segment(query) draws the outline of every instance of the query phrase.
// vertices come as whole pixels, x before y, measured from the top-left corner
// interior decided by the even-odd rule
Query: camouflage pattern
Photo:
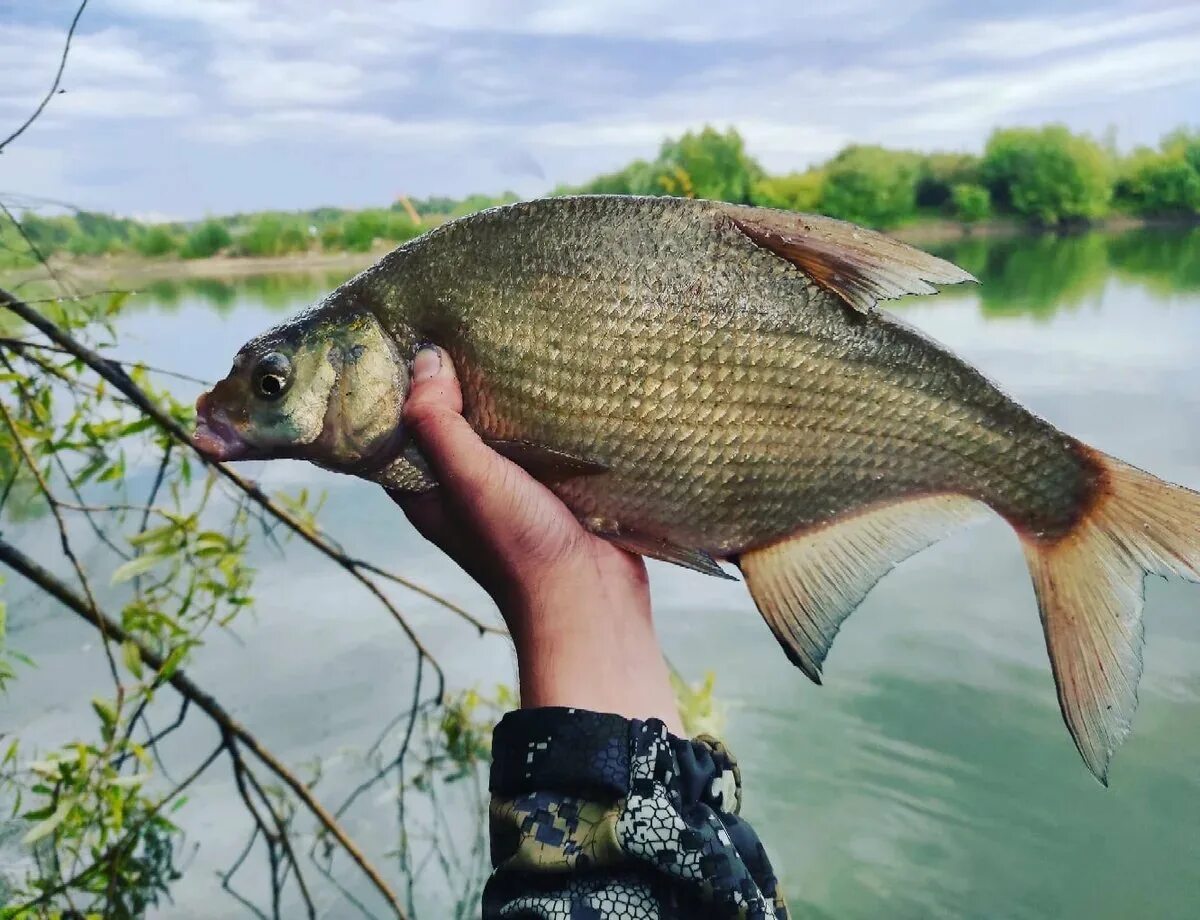
[[[539,709],[509,713],[497,728],[494,746],[491,819],[493,874],[484,895],[483,917],[549,920],[665,920],[688,917],[783,919],[788,913],[763,847],[751,827],[737,817],[742,792],[735,759],[720,743],[706,737],[690,741],[671,736],[661,721],[626,720],[617,716],[567,709]]]

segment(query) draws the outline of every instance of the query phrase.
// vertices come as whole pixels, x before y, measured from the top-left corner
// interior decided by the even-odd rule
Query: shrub
[[[294,218],[288,219],[276,214],[264,214],[256,217],[238,240],[237,249],[240,254],[263,257],[283,255],[292,252],[303,251],[308,248],[310,238],[306,228],[300,220]]]
[[[965,153],[932,153],[921,158],[916,185],[916,204],[918,208],[942,209],[952,204],[953,188],[958,185],[979,184],[979,157]]]
[[[782,176],[764,178],[755,183],[752,192],[753,204],[795,211],[808,212],[815,211],[819,209],[825,178],[824,172],[817,170],[810,170],[803,173],[793,173]]]
[[[889,150],[875,146],[850,146],[840,153],[826,166],[826,178],[821,199],[821,210],[829,215],[874,227],[889,227],[911,217],[915,210],[915,185],[919,160],[915,154]]]
[[[961,183],[953,186],[951,193],[951,204],[954,215],[965,223],[974,223],[985,219],[991,215],[991,198],[987,189],[979,185],[968,183]]]
[[[1052,225],[1075,220],[1092,220],[1106,213],[1110,195],[1110,170],[1106,153],[1091,139],[1073,134],[1062,125],[1051,125],[1037,129],[1001,129],[994,132],[987,144],[981,168],[982,176],[991,193],[993,202],[1037,223]]]
[[[700,132],[686,132],[680,139],[664,141],[656,164],[661,190],[669,194],[741,203],[750,203],[753,185],[764,175],[762,167],[746,153],[743,137],[732,127],[723,133],[706,125]]]
[[[177,248],[178,243],[173,234],[162,225],[155,225],[144,229],[134,237],[133,244],[135,251],[142,256],[152,258],[165,256]]]
[[[230,234],[224,225],[217,221],[209,219],[205,221],[193,230],[186,238],[180,250],[180,255],[186,259],[207,258],[215,255],[223,249],[231,245],[232,241]]]

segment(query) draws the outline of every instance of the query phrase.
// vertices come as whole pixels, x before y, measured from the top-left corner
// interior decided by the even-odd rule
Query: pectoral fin
[[[733,576],[724,571],[710,554],[702,550],[689,548],[642,534],[621,531],[613,533],[600,532],[598,535],[625,550],[648,557],[668,562],[709,575],[729,580],[736,580]]]
[[[880,299],[889,299],[911,294],[937,293],[934,284],[951,284],[977,280],[967,272],[948,262],[874,231],[828,217],[741,206],[727,206],[726,210],[739,230],[757,245],[794,264],[818,285],[858,311],[868,314]]]
[[[605,464],[561,450],[526,441],[483,438],[485,443],[491,448],[541,480],[553,480],[585,475],[593,475],[605,472],[609,469]]]
[[[843,621],[858,605],[874,585],[899,562],[947,535],[955,527],[982,512],[984,506],[965,497],[936,494],[873,507],[803,532],[783,541],[742,554],[738,562],[754,601],[789,659],[817,684],[821,683],[821,666]]]

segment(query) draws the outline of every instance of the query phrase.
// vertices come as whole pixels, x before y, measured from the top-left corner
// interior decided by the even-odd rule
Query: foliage
[[[751,195],[752,203],[762,206],[802,212],[815,212],[821,207],[823,190],[825,181],[825,173],[820,170],[810,170],[802,173],[798,172],[775,177],[765,177],[755,182]]]
[[[916,154],[873,146],[851,146],[839,153],[825,168],[826,177],[821,199],[822,211],[833,216],[874,227],[891,227],[911,217],[915,214],[916,182],[920,160]]]
[[[180,244],[175,235],[165,225],[154,225],[140,230],[133,238],[133,247],[138,254],[150,258],[163,257],[177,250]]]
[[[600,176],[581,186],[558,188],[555,194],[608,194],[663,195],[692,198],[703,198],[747,203],[751,201],[754,184],[765,175],[758,163],[747,154],[743,138],[733,127],[722,132],[708,126],[697,132],[686,132],[681,138],[664,140],[655,161],[636,160],[620,171]]]
[[[344,249],[357,252],[367,252],[379,241],[404,242],[422,233],[422,227],[414,222],[402,211],[372,209],[352,213],[339,224],[325,228],[321,235],[322,245],[328,249]]]
[[[710,199],[749,204],[754,183],[763,176],[763,169],[746,153],[744,142],[740,134],[731,127],[722,133],[708,125],[698,132],[686,132],[679,140],[665,140],[656,162],[658,181],[663,192],[670,195]]]
[[[232,238],[227,228],[219,221],[210,219],[205,221],[188,234],[180,249],[180,255],[186,259],[208,258],[215,255],[222,250],[230,246],[232,242]]]
[[[969,224],[984,220],[991,215],[991,199],[987,188],[971,183],[961,183],[953,186],[950,201],[953,215],[964,223]]]
[[[1073,134],[1063,125],[1050,125],[1038,129],[1022,128],[1001,129],[994,132],[987,143],[980,171],[995,204],[1042,225],[1097,219],[1105,214],[1112,194],[1109,157],[1097,143],[1086,137]]]
[[[259,215],[253,218],[246,229],[237,237],[234,250],[235,254],[250,256],[267,257],[284,255],[289,253],[305,251],[308,247],[311,239],[308,228],[296,219],[286,219],[279,214],[268,213]]]
[[[337,892],[344,872],[362,872],[401,916],[400,900],[304,783],[185,672],[210,630],[229,628],[253,603],[252,539],[280,546],[280,535],[297,534],[331,562],[330,573],[345,573],[373,591],[380,604],[408,630],[399,611],[366,572],[405,586],[407,579],[348,557],[317,530],[318,499],[303,492],[273,500],[234,474],[200,463],[183,429],[194,421],[190,401],[155,383],[161,372],[104,358],[117,339],[115,319],[127,307],[125,295],[45,298],[35,310],[0,292],[0,312],[10,333],[0,344],[0,514],[21,514],[56,533],[60,555],[30,562],[0,533],[5,564],[62,602],[51,607],[57,617],[74,612],[99,630],[96,649],[112,676],[112,690],[90,699],[91,721],[74,722],[73,736],[47,751],[26,750],[13,736],[0,734],[0,847],[0,918],[108,917],[133,920],[162,902],[180,873],[183,792],[219,758],[233,769],[229,795],[241,797],[250,829],[246,849],[279,869],[269,878],[270,890],[248,900],[231,883],[246,857],[234,857],[220,883],[246,904],[268,901],[276,918],[288,910],[284,892],[313,909],[305,876],[314,864],[295,855],[305,836],[319,840],[322,853],[312,856]],[[418,645],[412,697],[384,730],[403,737],[385,775],[389,795],[402,803],[396,818],[404,859],[392,852],[410,878],[427,864],[455,865],[454,892],[477,892],[487,866],[482,801],[487,705],[477,698],[445,707],[441,667]],[[449,784],[476,789],[477,817],[462,829],[476,841],[467,860],[444,835],[409,835],[405,821]],[[207,757],[194,755],[186,777],[159,769],[159,747],[180,725],[203,718],[217,729],[218,743]],[[0,607],[0,693],[20,679],[20,657],[8,646]],[[180,709],[172,724],[152,726],[165,698]],[[424,747],[409,746],[414,729],[424,723],[434,726]],[[404,781],[415,762],[427,778],[422,787]],[[31,856],[15,863],[8,859],[14,843]],[[9,311],[16,311],[31,325],[22,329]],[[483,626],[459,609],[476,630]]]
[[[943,153],[926,154],[920,161],[916,186],[916,204],[919,209],[935,210],[943,209],[952,204],[953,188],[958,185],[977,184],[979,180],[979,158],[969,153]]]
[[[1138,213],[1154,215],[1187,215],[1200,213],[1200,136],[1178,130],[1164,138],[1158,151],[1147,148],[1138,148],[1121,166],[1120,174],[1114,188],[1114,197],[1118,203]]]

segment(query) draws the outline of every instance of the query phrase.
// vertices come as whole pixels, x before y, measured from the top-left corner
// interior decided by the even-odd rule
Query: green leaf
[[[118,716],[116,708],[108,701],[99,697],[94,697],[91,702],[93,708],[106,727],[110,727],[116,723]]]
[[[142,659],[139,646],[133,640],[126,640],[122,645],[122,655],[125,666],[136,678],[140,679],[144,672]]]
[[[22,845],[30,845],[54,832],[57,828],[66,818],[73,807],[69,800],[61,803],[51,815],[31,828],[22,839]]]
[[[149,571],[162,562],[164,557],[152,554],[146,554],[125,562],[114,571],[111,580],[111,584],[116,585],[130,580]]]

